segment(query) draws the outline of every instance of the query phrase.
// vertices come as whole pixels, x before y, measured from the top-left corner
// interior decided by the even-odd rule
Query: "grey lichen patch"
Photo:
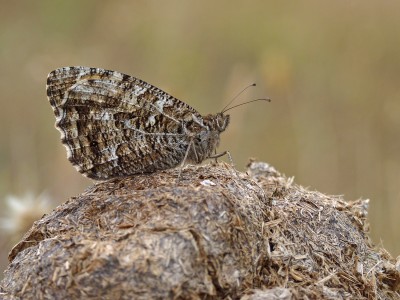
[[[1,283],[1,291],[5,298],[39,299],[43,298],[60,299],[152,299],[156,298],[207,299],[303,299],[307,297],[311,299],[398,299],[400,276],[394,260],[383,250],[374,249],[368,237],[366,220],[368,200],[346,202],[339,197],[314,192],[297,185],[265,163],[251,162],[246,174],[237,173],[228,165],[189,167],[184,169],[180,183],[176,183],[179,170],[171,170],[98,183],[80,195],[71,199],[38,221],[10,253],[10,264]]]

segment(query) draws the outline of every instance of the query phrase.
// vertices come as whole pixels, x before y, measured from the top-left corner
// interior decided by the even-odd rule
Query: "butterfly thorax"
[[[188,161],[196,164],[200,163],[204,160],[215,154],[216,149],[219,145],[220,137],[221,132],[225,131],[225,130],[229,124],[230,116],[219,113],[214,115],[211,114],[203,117],[203,126],[198,126],[198,124],[188,127],[188,131],[192,133],[192,145],[190,148],[188,155]]]

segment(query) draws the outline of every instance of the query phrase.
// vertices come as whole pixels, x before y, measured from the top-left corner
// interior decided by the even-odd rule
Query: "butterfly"
[[[47,80],[47,95],[56,117],[56,128],[61,132],[61,139],[66,148],[68,159],[81,174],[96,180],[106,180],[111,178],[158,171],[176,167],[186,162],[198,164],[208,158],[219,157],[227,153],[215,154],[220,140],[220,135],[227,127],[231,117],[223,112],[203,116],[190,106],[147,82],[119,72],[95,68],[77,66],[59,68],[49,74]]]

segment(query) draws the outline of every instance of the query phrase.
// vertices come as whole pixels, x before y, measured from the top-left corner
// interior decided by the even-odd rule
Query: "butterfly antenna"
[[[271,99],[267,98],[259,98],[261,99],[256,99],[242,103],[223,110],[222,113],[224,113],[234,108],[247,104],[254,102],[261,101],[271,102]]]
[[[222,110],[222,113],[225,112],[227,107],[229,107],[229,105],[233,103],[244,91],[251,87],[253,87],[257,85],[254,83],[252,84],[251,84],[247,86],[238,93]]]

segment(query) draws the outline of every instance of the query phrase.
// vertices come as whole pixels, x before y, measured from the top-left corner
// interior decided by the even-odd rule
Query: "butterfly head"
[[[214,125],[215,129],[219,132],[221,132],[225,131],[225,130],[229,124],[230,120],[230,115],[227,115],[221,112],[222,113],[218,113],[213,117],[215,117],[214,122],[215,122]]]

